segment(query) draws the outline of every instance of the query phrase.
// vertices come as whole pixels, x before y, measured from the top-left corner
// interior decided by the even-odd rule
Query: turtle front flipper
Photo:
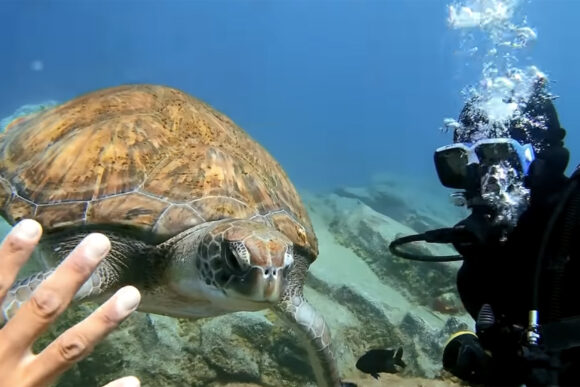
[[[38,286],[54,272],[54,269],[48,271],[36,273],[28,277],[19,280],[11,287],[1,305],[0,312],[0,326],[3,326],[9,319],[13,317],[20,307],[27,301]],[[89,278],[81,287],[74,296],[73,302],[79,302],[91,298],[100,296],[105,292],[106,288],[102,277],[104,273],[111,273],[107,268],[100,268],[95,272]]]
[[[13,317],[22,304],[28,300],[33,292],[54,270],[44,272],[40,272],[25,278],[17,281],[10,289],[7,293],[1,305],[0,314],[0,326],[3,326],[9,319]]]
[[[332,350],[330,330],[321,314],[309,304],[303,295],[303,285],[309,265],[306,258],[296,254],[293,268],[288,274],[288,281],[286,289],[280,302],[273,310],[298,333],[306,349],[317,381],[318,386],[331,387],[342,386],[334,354]]]
[[[79,289],[73,299],[73,303],[78,303],[86,301],[99,301],[109,296],[124,285],[133,285],[141,288],[148,284],[149,278],[141,278],[146,277],[143,273],[152,272],[151,266],[156,260],[157,256],[151,253],[153,249],[150,245],[132,238],[121,236],[111,232],[106,233],[111,243],[111,250],[105,259],[101,261],[89,278]],[[0,307],[0,326],[4,325],[30,297],[34,291],[55,269],[51,269],[46,271],[37,273],[16,282],[8,292]],[[43,238],[42,244],[53,247],[45,250],[49,252],[53,251],[54,257],[47,256],[50,262],[62,262],[89,233],[84,232],[58,234]]]

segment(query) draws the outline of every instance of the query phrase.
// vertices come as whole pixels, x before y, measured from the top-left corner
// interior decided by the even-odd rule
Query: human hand
[[[137,308],[140,301],[140,293],[135,287],[127,286],[119,290],[88,317],[65,332],[38,354],[34,354],[32,350],[33,343],[68,306],[76,292],[87,279],[110,250],[110,241],[104,235],[95,233],[87,236],[79,244],[49,277],[36,289],[31,297],[6,324],[0,331],[0,386],[18,386],[27,387],[45,386],[54,382],[62,373],[89,354],[97,343],[103,339]],[[41,237],[42,230],[40,224],[35,221],[26,219],[17,224],[6,237],[0,246],[0,303],[1,303],[20,269],[30,256]],[[139,381],[134,377],[125,377],[109,383],[106,387],[139,387]]]

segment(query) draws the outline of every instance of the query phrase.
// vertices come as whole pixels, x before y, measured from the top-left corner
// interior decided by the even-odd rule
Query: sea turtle
[[[307,213],[296,190],[281,167],[271,155],[231,120],[203,102],[177,89],[156,85],[125,85],[96,91],[24,118],[9,127],[0,137],[0,213],[11,225],[23,218],[34,218],[42,224],[45,231],[40,248],[48,269],[14,284],[2,306],[2,320],[8,319],[28,297],[34,289],[86,234],[96,231],[104,233],[112,240],[112,251],[75,296],[75,301],[100,300],[127,283],[138,287],[142,293],[141,311],[193,319],[241,311],[252,311],[271,308],[297,331],[307,349],[319,385],[336,386],[341,384],[331,348],[329,330],[323,318],[303,297],[303,285],[308,268],[318,255],[318,243]]]

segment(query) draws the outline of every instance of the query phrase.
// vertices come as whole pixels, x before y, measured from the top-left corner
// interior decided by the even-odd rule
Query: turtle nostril
[[[277,268],[273,267],[269,266],[271,267],[264,268],[264,276],[275,277],[276,277],[277,273]]]

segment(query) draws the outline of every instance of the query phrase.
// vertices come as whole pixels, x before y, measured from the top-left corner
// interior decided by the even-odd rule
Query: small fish
[[[361,371],[369,374],[378,380],[380,372],[391,373],[397,373],[398,371],[397,366],[404,368],[407,366],[402,359],[403,352],[403,348],[401,347],[396,350],[392,349],[374,349],[369,351],[359,358],[355,366]]]

